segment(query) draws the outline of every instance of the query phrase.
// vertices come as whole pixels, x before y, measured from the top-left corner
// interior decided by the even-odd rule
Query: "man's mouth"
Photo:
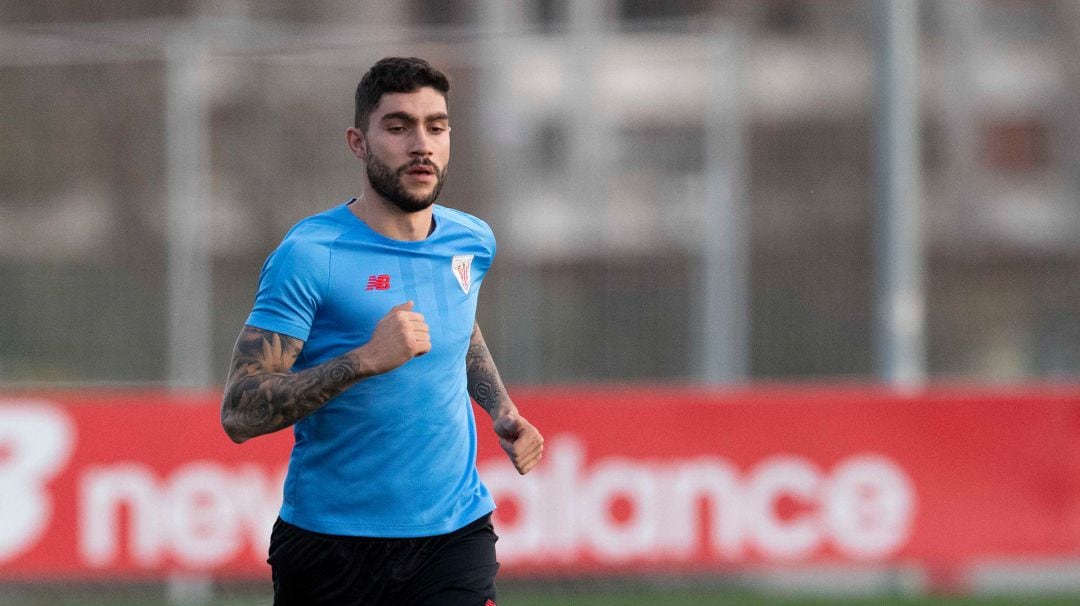
[[[435,175],[436,173],[434,167],[429,165],[418,165],[410,167],[406,170],[406,174],[415,175]]]

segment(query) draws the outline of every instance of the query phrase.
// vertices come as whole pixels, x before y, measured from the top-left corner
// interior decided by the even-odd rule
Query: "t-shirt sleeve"
[[[486,249],[486,254],[478,256],[474,261],[474,270],[482,277],[489,269],[495,257],[497,246],[496,240],[493,231],[487,223],[479,219],[473,218],[476,224],[474,232],[483,248]]]
[[[283,334],[304,341],[308,338],[316,312],[322,300],[329,273],[329,247],[291,238],[287,239],[269,256],[262,269],[254,305],[246,324],[258,328]]]
[[[490,252],[490,256],[493,260],[497,251],[497,242],[494,234],[492,229],[485,222],[486,234],[485,240]]]

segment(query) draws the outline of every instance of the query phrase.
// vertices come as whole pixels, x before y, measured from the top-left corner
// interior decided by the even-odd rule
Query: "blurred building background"
[[[250,308],[261,263],[294,221],[355,196],[362,170],[343,145],[356,82],[373,62],[386,55],[422,55],[450,74],[454,135],[452,169],[440,203],[479,215],[494,226],[501,253],[484,286],[479,319],[508,382],[874,379],[879,373],[875,355],[879,107],[876,81],[881,23],[873,2],[842,0],[602,0],[306,2],[272,1],[3,0],[0,8],[0,383],[161,382],[210,385],[221,383],[233,341]],[[918,13],[922,297],[926,374],[932,380],[1007,382],[1080,376],[1080,4],[1072,0],[911,0]]]

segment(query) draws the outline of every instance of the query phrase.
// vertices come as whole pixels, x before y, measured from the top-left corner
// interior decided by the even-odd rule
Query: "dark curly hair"
[[[379,103],[385,93],[409,93],[424,87],[431,87],[446,97],[450,87],[447,77],[423,59],[415,58],[388,57],[377,62],[361,79],[355,92],[355,127],[366,132],[368,120],[371,113]]]

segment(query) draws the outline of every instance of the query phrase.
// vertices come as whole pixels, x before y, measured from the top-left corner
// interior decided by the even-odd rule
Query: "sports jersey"
[[[431,351],[391,371],[361,380],[294,425],[295,441],[288,466],[280,518],[299,527],[326,534],[405,538],[451,533],[493,510],[495,504],[476,471],[476,426],[466,384],[466,355],[473,329],[479,287],[496,251],[495,238],[486,223],[465,213],[433,205],[434,230],[422,241],[396,241],[373,231],[344,204],[298,222],[264,264],[254,306],[246,324],[286,335],[306,342],[292,370],[299,372],[369,342],[378,321],[394,307],[411,299],[430,327]]]

